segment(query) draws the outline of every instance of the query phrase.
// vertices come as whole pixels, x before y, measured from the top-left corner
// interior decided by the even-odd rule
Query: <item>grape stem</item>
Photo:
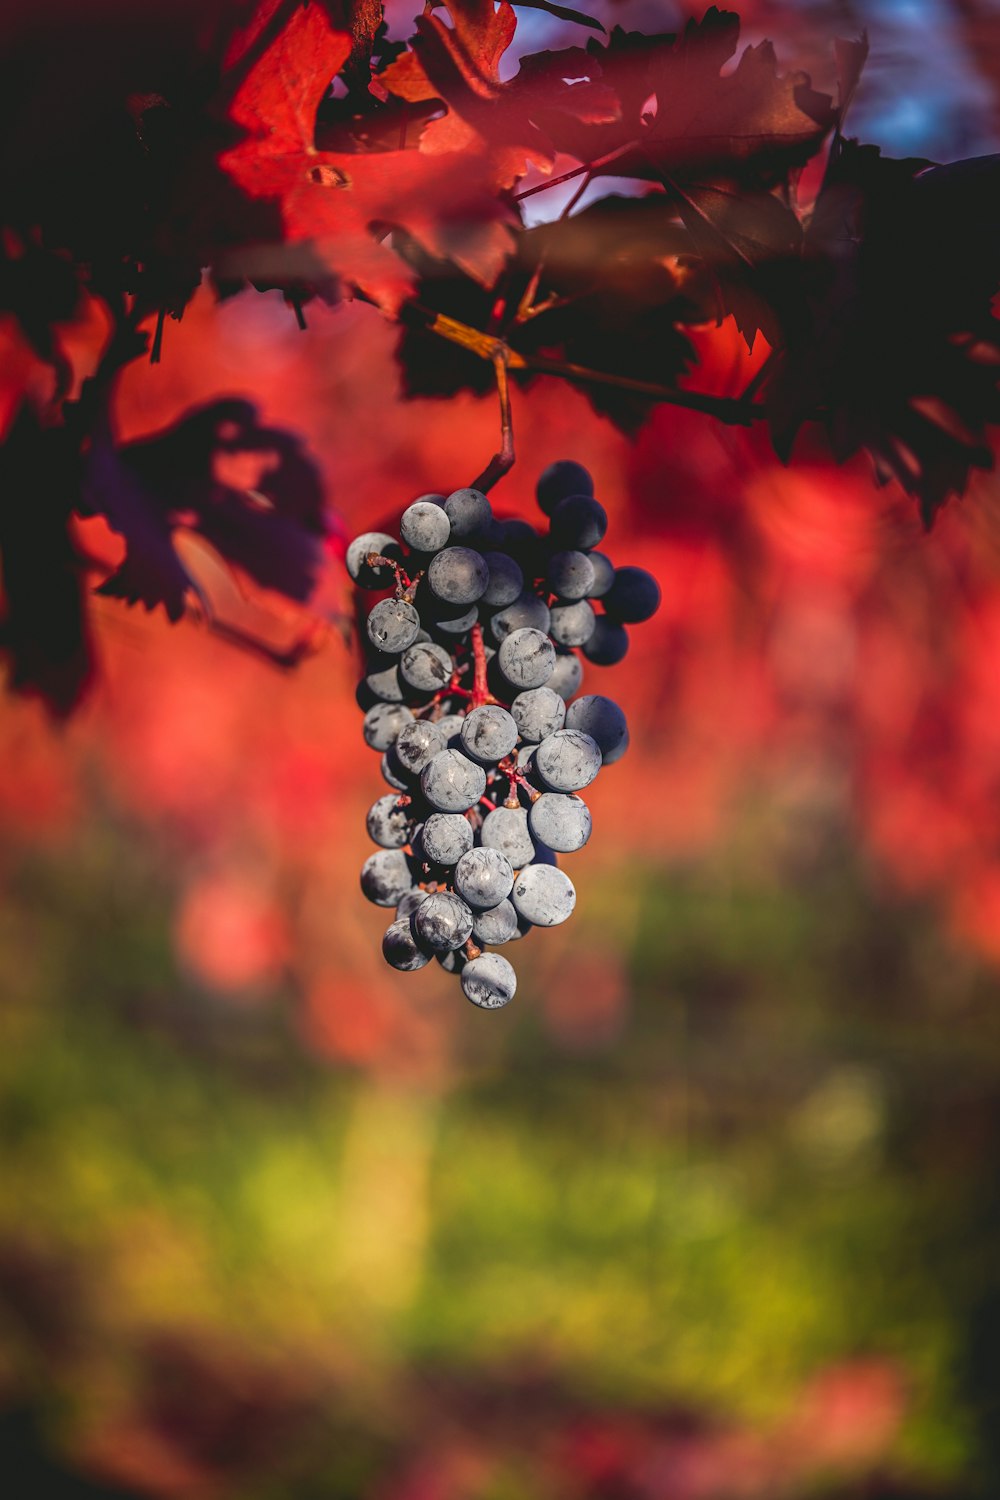
[[[508,376],[508,365],[510,358],[510,349],[502,340],[493,338],[489,356],[493,361],[500,406],[501,428],[501,446],[482,473],[473,483],[473,488],[485,493],[510,470],[515,461],[510,390]]]
[[[466,942],[464,946],[465,955],[468,960],[473,960],[481,956],[482,951],[475,943],[471,936]]]
[[[524,771],[519,768],[512,756],[507,756],[498,763],[498,772],[508,779],[509,787],[508,796],[504,804],[505,808],[515,810],[521,807],[517,789],[522,786],[527,792],[531,801],[535,802],[541,794],[530,782]]]
[[[536,355],[522,354],[497,338],[447,315],[435,312],[418,304],[409,304],[405,312],[405,320],[496,364],[497,355],[502,353],[505,382],[508,369],[545,373],[578,383],[603,385],[632,392],[656,401],[700,412],[732,425],[750,425],[767,416],[766,404],[742,398],[731,398],[665,386]],[[476,483],[477,488],[484,488],[484,482],[495,482],[511,465],[493,472],[502,457],[498,455]]]
[[[396,593],[398,598],[412,604],[417,586],[424,575],[422,571],[411,579],[398,562],[381,554],[373,552],[366,555],[366,562],[371,567],[387,566],[393,570],[396,581]]]
[[[474,671],[473,685],[469,698],[469,712],[485,705],[508,707],[495,697],[489,689],[487,678],[487,664],[481,624],[477,622],[472,627],[470,634],[473,655]]]

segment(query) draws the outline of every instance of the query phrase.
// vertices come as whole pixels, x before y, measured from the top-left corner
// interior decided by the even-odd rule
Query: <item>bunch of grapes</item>
[[[614,566],[598,548],[608,525],[587,470],[568,459],[546,468],[537,485],[538,502],[550,521],[547,536],[523,519],[498,520],[484,494],[472,488],[419,497],[401,516],[401,543],[384,532],[367,532],[350,543],[345,561],[357,586],[384,593],[367,614],[366,667],[358,691],[366,743],[381,755],[381,773],[390,790],[369,809],[366,828],[379,849],[364,862],[360,885],[369,901],[397,912],[383,939],[384,958],[397,970],[419,970],[433,958],[459,976],[466,998],[484,1009],[503,1006],[515,996],[516,971],[495,949],[568,919],[576,903],[575,889],[557,857],[584,847],[591,833],[591,813],[579,793],[626,752],[629,739],[624,712],[606,696],[578,695],[584,673],[578,650],[594,665],[614,666],[628,651],[627,625],[649,619],[660,604],[660,588],[648,571]]]

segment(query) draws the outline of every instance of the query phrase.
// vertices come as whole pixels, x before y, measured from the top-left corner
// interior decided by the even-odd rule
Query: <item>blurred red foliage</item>
[[[593,787],[596,834],[586,858],[595,873],[631,854],[655,863],[722,837],[742,793],[763,781],[796,823],[831,796],[854,805],[863,839],[904,890],[935,895],[960,936],[997,959],[994,914],[1000,871],[996,749],[1000,735],[1000,540],[989,517],[990,481],[983,480],[925,536],[907,504],[891,492],[873,493],[863,467],[837,469],[806,451],[794,469],[781,469],[756,435],[721,429],[704,416],[661,407],[631,444],[590,412],[582,395],[545,381],[514,404],[518,462],[493,496],[500,513],[533,513],[533,478],[550,459],[570,454],[590,467],[610,516],[609,549],[616,561],[640,562],[661,577],[665,603],[618,670],[588,669],[587,686],[620,699],[634,723],[631,753]],[[336,634],[295,672],[282,673],[188,622],[174,628],[108,599],[96,609],[103,675],[94,701],[55,739],[31,707],[8,702],[2,726],[6,768],[0,811],[12,838],[78,815],[83,778],[98,773],[103,795],[168,839],[184,889],[177,928],[182,957],[207,983],[232,993],[288,970],[306,996],[305,1029],[321,1049],[359,1065],[419,1054],[440,1065],[440,1021],[419,1047],[373,946],[376,923],[344,875],[364,858],[363,812],[382,784],[358,731],[352,650]],[[220,305],[203,291],[167,337],[160,366],[125,370],[114,415],[124,441],[163,429],[199,403],[235,394],[256,402],[265,422],[298,434],[320,467],[330,500],[349,531],[393,521],[415,494],[467,482],[497,445],[493,400],[403,401],[392,355],[392,331],[368,308],[315,309],[303,334],[278,296],[242,296]],[[730,322],[706,350],[705,385],[723,394],[739,388],[757,366]],[[610,1041],[621,1022],[622,991],[615,955],[596,954],[593,1028]],[[547,1024],[570,1047],[576,1023],[554,979]],[[351,605],[331,552],[325,598],[347,614]],[[84,527],[87,546],[114,564],[99,522]],[[636,782],[659,788],[635,819],[630,798]],[[221,586],[205,549],[191,556],[212,588]],[[240,483],[259,479],[256,463],[235,455]],[[261,620],[278,601],[262,593],[252,603]],[[206,872],[260,870],[250,879]]]

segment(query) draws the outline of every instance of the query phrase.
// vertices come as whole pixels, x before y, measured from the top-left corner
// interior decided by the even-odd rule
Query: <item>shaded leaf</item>
[[[830,99],[813,91],[805,73],[778,74],[774,49],[768,41],[745,49],[735,70],[724,75],[720,71],[737,52],[739,17],[711,6],[700,22],[689,21],[683,33],[645,36],[615,28],[606,46],[592,39],[585,50],[600,62],[604,81],[615,89],[621,104],[620,120],[612,124],[552,125],[557,146],[584,162],[602,162],[595,170],[683,184],[721,178],[751,186],[770,186],[811,157],[835,120]]]
[[[488,292],[444,268],[424,262],[419,294],[420,305],[485,330],[498,293],[506,297],[507,316],[499,331],[515,354],[588,367],[605,375],[671,386],[695,358],[680,324],[704,319],[703,309],[687,293],[687,274],[677,261],[691,252],[691,241],[663,194],[641,199],[610,197],[573,217],[524,232],[502,283]],[[405,326],[398,349],[407,394],[445,396],[463,388],[485,393],[495,385],[491,364],[419,327]],[[584,384],[591,405],[629,431],[639,426],[655,399],[610,385]],[[514,365],[513,379],[528,385],[537,376]]]
[[[184,612],[188,591],[198,587],[174,546],[173,533],[179,527],[199,532],[231,564],[246,572],[255,582],[300,602],[308,599],[322,564],[322,541],[329,527],[318,473],[292,432],[261,426],[253,403],[233,397],[190,412],[167,430],[119,448],[110,443],[110,431],[92,446],[87,475],[87,501],[125,537],[127,550],[123,564],[99,591],[153,608],[162,604],[172,620]]]
[[[820,414],[839,461],[864,448],[871,454],[880,478],[894,477],[918,501],[927,524],[950,495],[963,493],[972,470],[993,466],[986,427],[1000,421],[1000,323],[992,315],[991,300],[1000,286],[1000,156],[946,166],[883,158],[875,148],[844,142],[836,150],[804,241],[801,272],[789,267],[789,287],[798,286],[801,296],[784,310],[784,338],[770,366],[765,390],[776,448],[786,459],[803,421]]]
[[[26,407],[22,407],[0,452],[0,567],[3,583],[3,611],[0,626],[0,647],[10,661],[9,685],[20,693],[40,696],[55,714],[65,717],[81,701],[93,676],[92,644],[86,617],[81,568],[69,535],[71,509],[79,490],[79,457],[76,444],[65,428],[45,429]]]

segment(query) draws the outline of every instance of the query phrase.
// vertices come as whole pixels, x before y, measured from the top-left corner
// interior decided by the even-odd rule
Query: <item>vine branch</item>
[[[509,406],[509,394],[505,395],[508,370],[517,369],[550,374],[575,382],[601,384],[648,396],[658,401],[701,412],[731,425],[749,425],[767,415],[764,404],[684,390],[592,369],[576,364],[522,354],[506,345],[502,340],[450,317],[414,304],[407,311],[408,317],[417,317],[426,330],[496,364],[499,352],[503,365],[501,405],[506,398]],[[510,462],[498,473],[492,474],[493,466],[502,460],[499,453],[476,485],[484,489],[483,478],[493,484],[510,466]],[[498,373],[498,388],[502,378]]]
[[[512,354],[506,344],[494,338],[490,357],[494,365],[500,408],[501,430],[501,446],[482,473],[473,483],[473,487],[485,493],[512,468],[515,458],[508,366]]]

